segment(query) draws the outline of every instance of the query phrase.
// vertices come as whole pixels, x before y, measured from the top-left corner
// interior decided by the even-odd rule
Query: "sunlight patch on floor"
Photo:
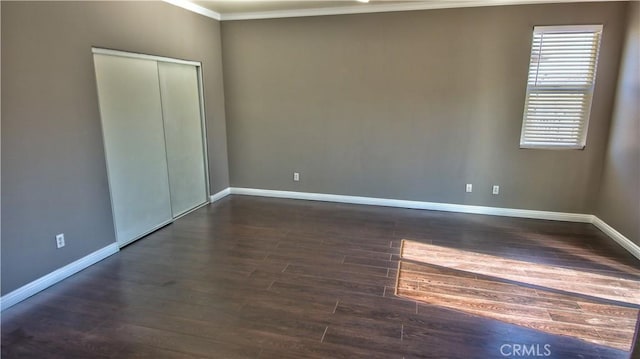
[[[629,351],[634,337],[640,299],[640,282],[631,280],[587,272],[503,258],[495,256],[404,240],[402,246],[395,294],[422,302],[458,310],[471,314],[503,321],[552,334],[565,335],[589,342]],[[619,305],[610,301],[628,303]]]

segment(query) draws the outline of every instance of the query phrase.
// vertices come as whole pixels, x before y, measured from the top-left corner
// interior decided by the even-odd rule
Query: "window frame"
[[[545,26],[534,26],[531,37],[529,65],[527,69],[527,81],[520,142],[520,149],[548,149],[555,150],[576,149],[583,150],[586,146],[586,142],[595,86],[604,26],[601,24],[593,24],[591,25],[567,25]],[[530,83],[530,78],[534,61],[534,54],[537,50],[539,53],[544,46],[544,41],[540,42],[540,47],[534,48],[536,35],[540,33],[566,33],[568,34],[576,32],[591,32],[596,35],[595,42],[595,56],[593,60],[593,69],[591,81],[590,85],[580,86],[567,84],[563,85],[543,86]],[[584,94],[584,101],[587,103],[583,106],[584,111],[581,119],[582,125],[580,136],[575,143],[568,144],[564,144],[560,142],[556,144],[548,143],[537,144],[526,141],[526,133],[529,125],[528,116],[529,104],[531,99],[531,95],[549,93],[552,91],[565,91],[569,94]],[[538,60],[535,66],[539,66],[541,60]],[[593,58],[589,58],[590,62]]]

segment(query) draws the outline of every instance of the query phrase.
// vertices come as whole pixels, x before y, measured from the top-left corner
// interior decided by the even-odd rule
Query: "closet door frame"
[[[137,53],[96,47],[92,47],[92,55],[97,54],[140,59],[171,63],[181,64],[194,66],[196,69],[198,83],[200,122],[202,135],[205,185],[206,202],[173,218],[169,221],[154,228],[121,245],[121,247],[133,242],[153,232],[177,219],[209,204],[211,195],[210,188],[210,180],[206,123],[204,97],[204,89],[201,62],[171,58],[167,57]],[[112,204],[112,216],[114,219],[114,227],[115,233],[118,233],[116,226],[114,209]],[[110,201],[113,203],[111,184],[109,184]],[[103,134],[103,142],[105,153],[107,144],[104,140]],[[107,162],[107,174],[109,177],[109,167]]]

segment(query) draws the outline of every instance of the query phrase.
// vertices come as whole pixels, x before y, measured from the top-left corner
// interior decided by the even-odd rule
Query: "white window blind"
[[[585,147],[587,130],[595,79],[598,55],[602,29],[602,25],[586,25],[582,26],[538,26],[534,28],[523,122],[520,144],[521,148],[558,148],[581,149]]]

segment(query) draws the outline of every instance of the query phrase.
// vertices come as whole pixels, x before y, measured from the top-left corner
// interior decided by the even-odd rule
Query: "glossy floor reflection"
[[[589,342],[629,351],[633,342],[638,316],[638,304],[640,300],[640,281],[621,278],[612,274],[604,275],[561,267],[545,265],[445,247],[403,240],[396,291],[397,295],[426,303],[462,311],[466,313],[499,320],[552,334],[565,335]],[[640,275],[640,271],[635,271],[635,275]]]
[[[640,269],[640,263],[592,225],[367,206],[251,197],[232,195],[184,217],[85,270],[1,313],[2,358],[61,358],[379,358],[383,359],[438,358],[482,359],[520,357],[502,355],[520,346],[550,346],[549,359],[629,359],[629,351],[520,326],[394,295],[402,238],[412,238],[419,242],[541,264],[562,266],[601,275],[615,274],[627,279],[639,280],[632,272]],[[444,273],[454,270],[433,266]]]

